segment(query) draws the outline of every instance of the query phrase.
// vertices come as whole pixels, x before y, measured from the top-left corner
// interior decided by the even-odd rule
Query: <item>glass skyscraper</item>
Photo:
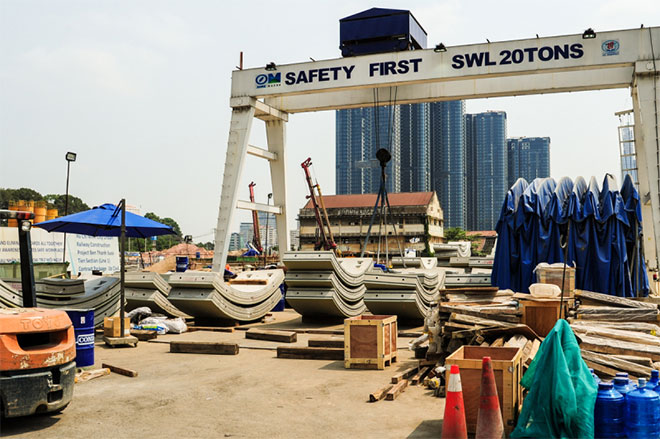
[[[490,111],[485,113],[469,114],[465,116],[467,162],[466,170],[468,210],[467,228],[471,230],[493,230],[498,219],[502,203],[509,187],[508,182],[508,164],[506,130],[506,113],[502,111]]]
[[[531,183],[536,178],[550,177],[550,137],[522,137],[507,139],[508,171],[508,184],[510,188],[518,178],[523,178]]]
[[[386,166],[386,183],[388,192],[399,192],[401,187],[400,128],[400,106],[389,106],[376,108],[371,107],[343,110],[337,110],[336,115],[336,194],[347,194],[377,193],[380,186],[380,166],[375,153],[381,148],[389,149],[393,159]]]
[[[436,191],[444,214],[445,227],[466,227],[466,181],[465,118],[465,101],[447,101],[430,103],[430,121],[431,165],[430,171],[431,181],[431,188]]]

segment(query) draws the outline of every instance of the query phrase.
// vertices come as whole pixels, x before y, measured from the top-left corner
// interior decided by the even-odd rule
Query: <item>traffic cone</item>
[[[477,426],[475,439],[502,439],[504,430],[503,423],[492,365],[491,357],[483,357],[482,362],[482,373],[480,402],[477,420]]]
[[[467,430],[464,405],[463,398],[462,389],[458,365],[452,365],[450,371],[450,375],[446,393],[445,408],[442,432],[442,439],[467,439]]]

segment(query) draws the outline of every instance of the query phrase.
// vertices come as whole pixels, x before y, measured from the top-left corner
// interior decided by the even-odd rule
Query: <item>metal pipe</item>
[[[68,215],[68,203],[69,183],[70,165],[71,161],[67,160],[67,174],[66,181],[65,204],[65,211],[64,216]],[[64,233],[63,246],[63,257],[62,262],[66,262],[66,232]]]
[[[126,208],[125,199],[120,200],[121,216],[121,222],[120,245],[120,332],[120,337],[125,337],[125,325],[124,318],[125,308],[124,304],[125,300],[125,292],[124,288],[125,278],[125,249],[126,229],[125,218]]]

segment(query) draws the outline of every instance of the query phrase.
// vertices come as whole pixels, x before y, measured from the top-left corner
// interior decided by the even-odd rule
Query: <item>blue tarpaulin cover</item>
[[[600,187],[593,176],[588,183],[580,176],[573,182],[564,176],[557,184],[552,178],[536,179],[529,185],[520,178],[507,193],[496,229],[498,238],[492,277],[492,284],[502,289],[510,289],[520,292],[528,292],[530,284],[535,282],[534,268],[541,262],[551,263],[564,262],[564,254],[567,253],[567,265],[576,267],[576,288],[625,297],[648,296],[649,287],[643,255],[641,213],[638,193],[628,176],[620,192],[613,176],[607,173]]]

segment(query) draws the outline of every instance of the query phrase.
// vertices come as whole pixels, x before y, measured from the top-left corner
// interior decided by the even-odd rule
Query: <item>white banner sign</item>
[[[70,263],[69,270],[73,273],[82,273],[97,270],[107,273],[119,271],[119,258],[118,239],[113,237],[95,237],[73,234],[67,234],[67,254],[66,261]],[[33,263],[62,262],[64,233],[50,233],[40,228],[32,228],[31,233]],[[0,263],[20,262],[18,235],[17,227],[0,227]]]

